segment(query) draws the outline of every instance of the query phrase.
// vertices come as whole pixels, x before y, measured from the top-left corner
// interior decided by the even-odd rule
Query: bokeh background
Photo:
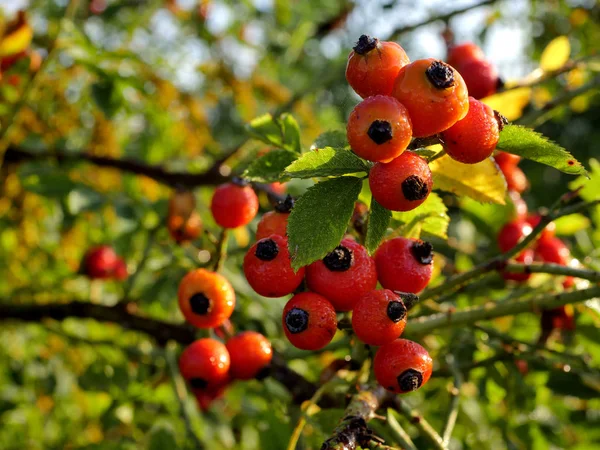
[[[178,281],[190,269],[207,261],[204,238],[181,248],[171,240],[163,224],[171,189],[147,177],[82,163],[77,155],[133,159],[175,171],[203,172],[220,156],[238,150],[224,171],[238,171],[264,147],[248,139],[243,124],[265,112],[290,111],[299,122],[305,148],[324,130],[344,129],[347,115],[359,100],[343,78],[347,53],[361,33],[399,41],[412,59],[446,56],[444,33],[451,31],[457,42],[478,42],[505,80],[522,79],[538,69],[541,53],[554,38],[567,35],[572,60],[586,59],[590,64],[498,101],[517,110],[512,119],[519,120],[565,92],[594,82],[596,86],[538,120],[537,129],[572,152],[585,165],[598,154],[600,112],[598,43],[600,39],[600,5],[594,0],[407,1],[403,0],[250,0],[228,1],[206,0],[0,0],[0,12],[5,26],[22,9],[34,34],[29,50],[41,56],[41,71],[29,56],[4,72],[0,87],[0,125],[14,122],[9,135],[0,132],[0,155],[6,154],[0,169],[0,303],[56,302],[89,299],[111,305],[124,297],[135,299],[142,312],[172,323],[183,321],[175,303]],[[198,445],[188,435],[190,425],[206,449],[284,449],[301,414],[282,385],[270,379],[235,385],[221,402],[204,415],[198,414],[191,396],[180,403],[169,364],[177,350],[155,346],[150,338],[115,325],[80,319],[35,324],[3,323],[0,327],[0,449],[75,449],[194,448]],[[600,383],[541,370],[524,376],[513,366],[499,364],[477,371],[468,383],[452,449],[592,449],[600,447]],[[328,362],[347,353],[343,340],[324,353],[308,354],[294,350],[282,339],[279,322],[282,302],[258,298],[247,285],[239,266],[256,224],[234,232],[224,270],[239,295],[233,322],[266,333],[295,369],[313,381]],[[465,248],[489,245],[489,255],[495,252],[494,236],[507,212],[500,207],[470,205],[465,215],[450,198],[451,238]],[[89,247],[108,242],[128,261],[129,280],[95,285],[78,272],[82,256]],[[532,186],[524,196],[531,209],[549,205],[566,190],[573,178],[548,167],[526,161],[521,164]],[[456,344],[468,359],[492,355],[499,347],[483,332],[428,337],[428,346],[441,354]],[[575,255],[597,269],[599,233],[583,215],[562,225]],[[433,425],[443,424],[448,380],[440,377],[413,397]],[[599,311],[578,323],[579,337],[560,344],[600,359]],[[337,408],[312,415],[299,448],[318,448],[343,412]],[[525,339],[534,338],[539,323],[533,318],[502,324]],[[216,230],[208,209],[211,187],[197,189],[198,210],[208,230]],[[38,155],[69,154],[69,161],[36,157],[26,162],[10,156],[16,148]],[[457,255],[439,243],[460,269],[468,266],[481,255]],[[297,182],[288,189],[299,194],[306,186]]]

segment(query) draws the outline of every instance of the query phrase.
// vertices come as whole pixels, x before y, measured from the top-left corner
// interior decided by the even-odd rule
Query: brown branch
[[[366,389],[361,391],[353,397],[350,403],[346,409],[343,417],[340,423],[335,429],[332,436],[322,445],[321,450],[354,450],[360,447],[367,447],[374,438],[372,430],[368,427],[367,422],[374,417],[376,411],[379,407],[390,395],[383,387],[379,386],[372,389]]]
[[[137,314],[137,305],[132,302],[118,303],[113,306],[109,306],[76,301],[67,303],[35,304],[12,304],[0,303],[0,320],[15,320],[27,322],[39,322],[44,319],[62,320],[72,317],[93,319],[104,322],[114,322],[125,328],[145,333],[154,338],[158,344],[164,346],[170,339],[186,345],[196,340],[196,330],[192,327],[185,324],[177,324],[165,322]],[[295,403],[300,403],[311,398],[317,390],[317,386],[289,368],[280,354],[276,353],[269,369],[269,375],[278,381],[289,390]],[[340,403],[336,399],[325,395],[320,404],[327,406]]]
[[[213,165],[210,169],[203,173],[196,174],[187,172],[173,172],[167,171],[160,166],[150,165],[130,159],[118,159],[91,155],[84,153],[51,152],[41,153],[32,152],[14,147],[9,147],[5,155],[5,162],[20,162],[39,159],[55,159],[59,164],[82,161],[91,163],[101,167],[113,168],[134,174],[143,175],[153,179],[163,184],[173,187],[191,188],[204,185],[216,185],[226,181],[228,177],[221,175],[219,171],[220,163]]]

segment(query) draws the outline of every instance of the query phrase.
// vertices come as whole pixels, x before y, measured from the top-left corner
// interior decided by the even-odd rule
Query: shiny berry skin
[[[417,293],[423,290],[431,279],[433,268],[433,249],[430,243],[421,240],[397,237],[382,243],[374,255],[379,282],[385,288],[394,291]]]
[[[174,240],[179,244],[192,241],[198,238],[202,231],[202,221],[199,214],[194,211],[187,217],[177,215],[173,215],[168,218],[167,226],[169,233]]]
[[[499,140],[500,124],[494,111],[491,107],[469,96],[469,109],[467,115],[448,129],[442,133],[442,139],[444,143],[444,147],[449,156],[457,161],[467,164],[474,164],[483,161],[492,155]]]
[[[275,207],[275,211],[272,211],[265,213],[257,225],[256,240],[266,238],[274,234],[286,237],[287,233],[287,223],[291,210],[294,205],[294,201],[292,197],[288,195],[285,200],[278,203]]]
[[[409,211],[421,205],[427,198],[432,189],[432,176],[428,164],[424,159],[412,152],[407,151],[389,163],[376,163],[372,168],[369,175],[369,185],[374,199],[385,208],[395,211]]]
[[[406,325],[407,317],[407,309],[401,296],[389,290],[385,289],[383,290],[374,290],[362,296],[355,306],[352,315],[352,327],[357,337],[365,344],[379,346],[393,341],[401,335]]]
[[[352,239],[346,238],[341,241],[340,245],[321,260],[315,261],[306,268],[306,281],[309,289],[323,296],[330,301],[337,311],[347,311],[352,310],[355,304],[362,296],[375,288],[377,284],[377,274],[374,260],[368,254],[367,249]]]
[[[179,368],[184,379],[188,382],[192,389],[210,389],[217,386],[228,378],[228,371],[230,367],[230,357],[227,349],[224,344],[216,340],[209,338],[204,338],[195,341],[184,350],[181,355],[179,361]]]
[[[188,322],[199,328],[214,328],[224,323],[231,315],[235,306],[235,293],[229,281],[220,274],[200,268],[192,271],[185,275],[181,281],[178,290],[178,303],[181,311]]]
[[[532,229],[531,225],[524,220],[514,220],[516,221],[509,222],[503,226],[498,235],[497,240],[498,246],[502,252],[507,252],[517,245],[523,238],[531,233]]]
[[[215,222],[219,225],[225,228],[236,228],[248,224],[256,216],[259,206],[258,198],[253,190],[250,186],[242,186],[232,183],[225,183],[217,188],[212,196],[211,209]]]
[[[364,98],[375,95],[390,95],[392,91],[396,78],[401,68],[410,62],[408,57],[402,47],[394,42],[388,42],[362,35],[353,50],[349,55],[346,70],[346,78],[348,82],[358,95]]]
[[[467,42],[462,44],[456,45],[450,48],[447,59],[448,64],[454,67],[457,67],[463,63],[473,60],[482,60],[486,58],[481,48],[475,44],[471,42]]]
[[[412,127],[408,111],[398,100],[389,96],[378,95],[367,98],[357,105],[350,115],[347,125],[347,137],[353,152],[364,159],[377,162],[389,162],[404,152],[411,140],[412,134]]]
[[[570,257],[570,251],[563,241],[556,237],[551,237],[547,239],[539,241],[535,249],[536,255],[545,262],[553,263],[563,265],[568,265]]]
[[[496,93],[499,85],[499,78],[497,70],[493,64],[486,60],[470,60],[462,63],[456,67],[462,76],[467,87],[469,95],[477,99],[481,99],[487,97]]]
[[[307,350],[317,350],[326,346],[333,338],[337,330],[337,321],[335,309],[331,303],[321,295],[310,292],[305,292],[294,295],[287,303],[284,308],[282,317],[283,329],[287,337],[291,344],[300,349]]]
[[[229,372],[232,378],[243,380],[248,380],[254,378],[267,368],[271,361],[272,357],[272,348],[271,344],[267,338],[261,334],[253,331],[247,331],[236,335],[227,341],[226,346],[230,356],[231,363]]]
[[[259,294],[265,297],[281,297],[292,293],[301,285],[305,272],[305,268],[301,268],[295,274],[292,268],[287,245],[287,239],[278,235],[271,235],[270,237],[259,240],[249,249],[244,259],[243,267],[246,278],[251,287]]]
[[[509,280],[519,282],[525,282],[531,277],[531,273],[526,273],[506,272],[502,272],[502,276],[505,280]],[[525,264],[531,264],[534,259],[534,253],[533,249],[525,249],[515,258],[515,262]]]
[[[211,386],[206,389],[192,389],[192,392],[197,401],[199,408],[203,411],[207,411],[210,407],[213,402],[223,396],[224,393],[229,384],[229,378],[215,386]]]
[[[373,364],[375,376],[379,384],[387,390],[396,393],[407,393],[418,389],[428,382],[432,372],[432,359],[427,351],[420,345],[412,341],[404,339],[397,339],[380,347],[375,356]]]
[[[550,222],[541,232],[538,238],[539,241],[550,240],[555,236],[556,226],[555,222]],[[530,225],[533,229],[540,223],[541,217],[539,214],[534,214],[528,216],[526,220]]]
[[[396,80],[392,94],[398,100],[408,109],[412,124],[414,137],[425,137],[434,135],[447,129],[466,116],[469,105],[467,88],[461,76],[455,69],[443,62],[431,58],[416,61],[402,68]]]
[[[113,277],[114,271],[118,262],[119,258],[118,256],[112,247],[104,245],[102,246],[95,247],[89,250],[84,257],[84,261],[83,266],[85,274],[92,279],[107,279]]]

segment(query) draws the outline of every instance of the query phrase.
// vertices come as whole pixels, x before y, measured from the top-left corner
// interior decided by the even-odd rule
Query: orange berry
[[[333,338],[337,330],[337,319],[334,307],[328,300],[320,295],[310,292],[303,292],[292,297],[287,303],[284,308],[282,318],[284,332],[289,341],[297,348],[307,350],[317,350],[326,346]]]
[[[498,89],[499,83],[499,77],[495,66],[487,60],[469,60],[455,67],[462,75],[468,89],[469,95],[477,99],[480,99],[495,94]]]
[[[216,223],[225,228],[236,228],[248,224],[256,215],[258,211],[259,205],[258,199],[253,189],[250,186],[239,183],[226,183],[218,187],[214,192],[211,203],[211,211]]]
[[[448,53],[447,61],[451,66],[456,67],[463,63],[467,61],[476,60],[482,60],[486,57],[480,47],[475,44],[471,42],[468,42],[451,47]]]
[[[181,280],[178,291],[178,304],[186,320],[198,328],[214,328],[224,323],[231,315],[235,306],[235,293],[229,281],[220,274],[199,268],[190,272]]]
[[[381,95],[377,95],[365,99],[354,108],[349,118],[347,126],[347,137],[353,152],[363,158],[371,161],[388,162],[401,154],[409,145],[412,135],[412,128],[408,110],[395,98]]]
[[[408,57],[402,47],[394,42],[378,41],[380,40],[362,34],[349,56],[346,71],[346,79],[355,92],[363,98],[375,95],[390,95],[392,91],[397,75],[401,68],[410,62]]]
[[[195,341],[187,347],[182,353],[179,360],[179,366],[181,374],[193,389],[210,389],[218,386],[228,378],[228,371],[230,367],[230,359],[228,351],[224,344],[216,340],[209,338],[204,338]]]
[[[376,353],[373,364],[375,377],[381,386],[390,391],[397,393],[407,393],[418,389],[430,379],[432,371],[432,359],[426,349],[420,345],[412,341],[404,339],[397,339],[389,343],[382,345]]]
[[[412,124],[414,137],[425,137],[434,135],[447,129],[466,116],[469,107],[467,87],[461,75],[452,67],[441,61],[430,58],[416,61],[403,67],[400,71],[396,80],[392,94],[397,99],[408,109]]]
[[[263,370],[267,368],[271,361],[273,353],[271,344],[267,338],[258,332],[250,331],[245,331],[229,339],[226,345],[231,359],[230,374],[233,378],[243,380],[248,380],[259,376]]]

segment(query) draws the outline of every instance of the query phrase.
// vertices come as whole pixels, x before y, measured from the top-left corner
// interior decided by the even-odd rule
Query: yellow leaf
[[[459,195],[464,195],[481,202],[501,204],[505,205],[506,187],[506,183],[502,174],[494,162],[489,158],[482,162],[475,164],[462,164],[452,159],[448,156],[444,156],[431,162],[430,166],[433,176],[433,180],[434,188],[439,189]]]
[[[483,102],[501,113],[510,121],[516,120],[522,116],[523,109],[530,101],[532,93],[532,89],[527,87],[513,89],[481,99]]]
[[[26,50],[29,46],[33,37],[33,31],[30,25],[25,23],[14,31],[7,35],[1,38],[0,47],[0,57],[10,56]]]
[[[569,59],[571,50],[569,41],[567,36],[559,36],[551,41],[542,52],[540,63],[541,68],[546,71],[553,71],[562,67]]]

